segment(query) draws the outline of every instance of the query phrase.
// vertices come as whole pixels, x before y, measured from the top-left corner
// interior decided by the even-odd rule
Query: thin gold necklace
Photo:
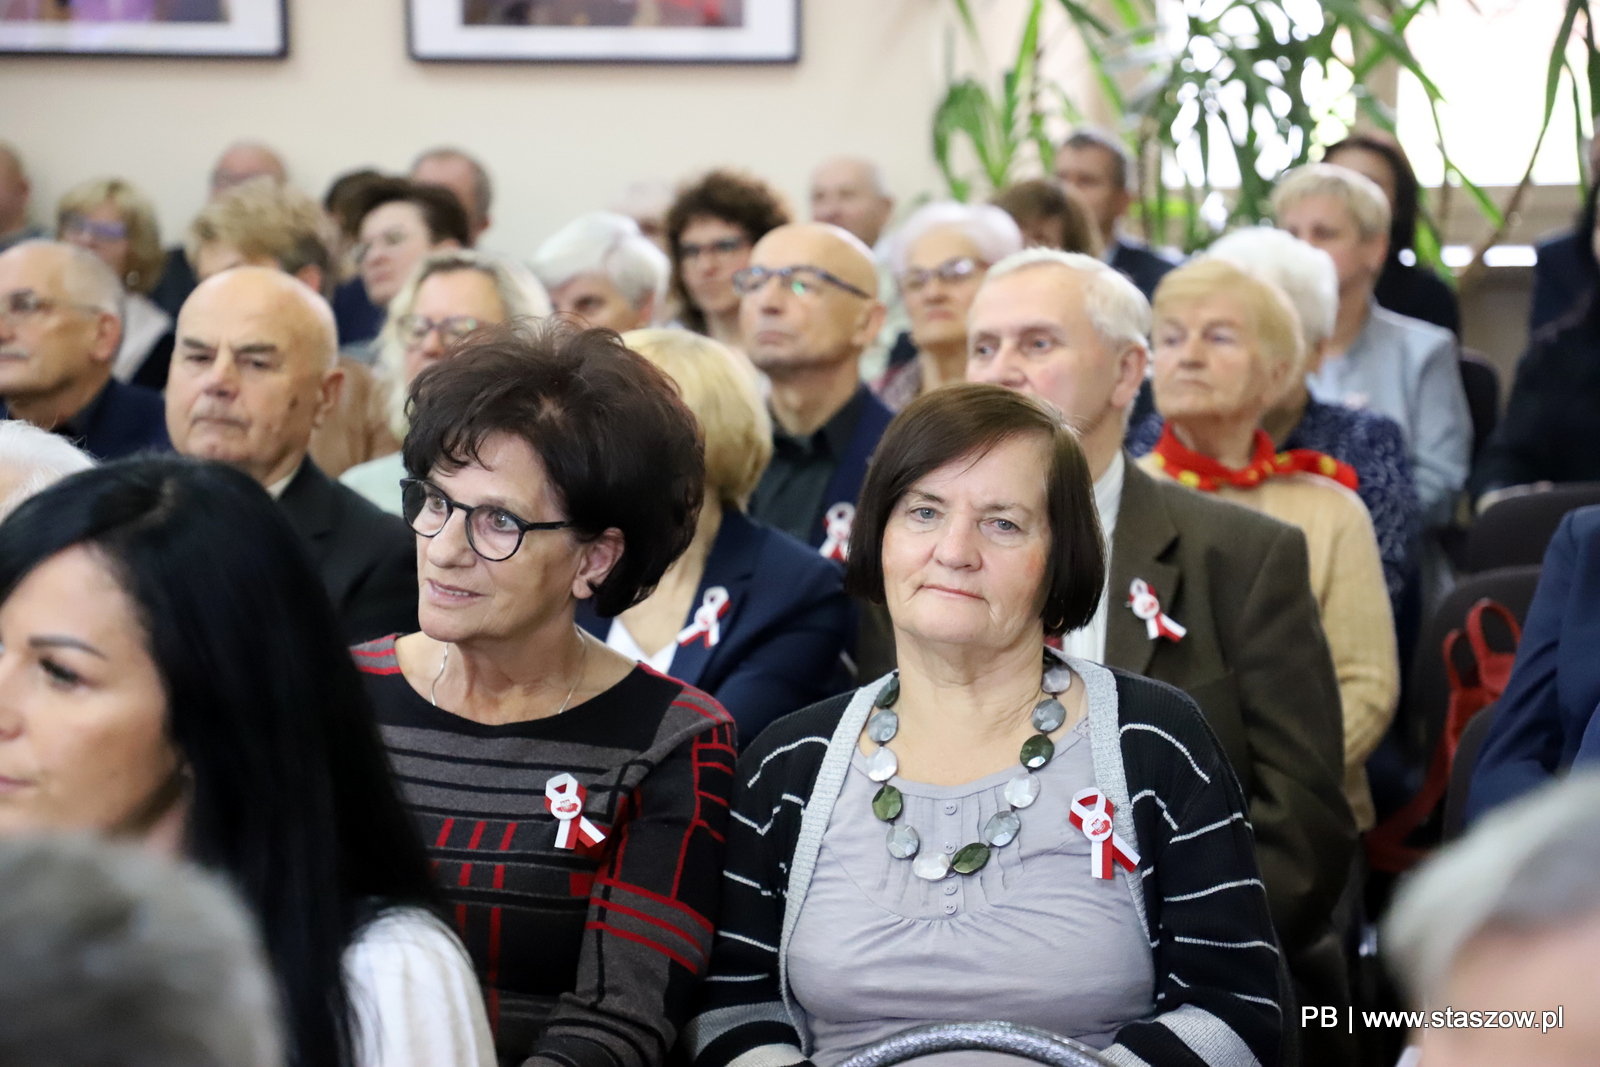
[[[588,634],[581,628],[576,628],[578,633],[582,650],[580,657],[580,666],[572,686],[555,714],[559,715],[565,711],[580,682],[584,676],[588,645]],[[451,645],[447,644],[442,658],[440,667],[430,687],[430,702],[433,706],[438,707],[436,696],[437,687],[448,665]]]

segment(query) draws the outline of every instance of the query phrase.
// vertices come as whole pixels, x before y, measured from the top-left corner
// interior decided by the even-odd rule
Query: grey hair
[[[429,254],[420,261],[390,303],[385,324],[378,338],[379,352],[375,368],[376,374],[386,391],[386,409],[389,427],[398,439],[404,437],[408,424],[404,411],[408,384],[404,380],[405,345],[398,336],[398,321],[411,313],[420,286],[430,275],[461,270],[476,270],[492,280],[508,320],[529,317],[545,317],[551,313],[551,304],[543,285],[525,266],[506,259],[470,249],[446,249]]]
[[[493,198],[493,183],[487,170],[479,160],[463,150],[449,146],[440,146],[421,152],[412,165],[412,173],[422,162],[433,159],[457,159],[467,164],[472,173],[474,199],[477,206],[470,214],[480,221],[487,219]]]
[[[984,287],[994,284],[997,280],[1026,269],[1053,266],[1074,271],[1083,278],[1085,309],[1091,325],[1104,343],[1119,352],[1134,347],[1148,352],[1148,340],[1152,319],[1149,302],[1128,278],[1096,257],[1036,246],[1007,257],[991,267],[983,283]]]
[[[532,260],[533,271],[548,290],[555,290],[583,273],[603,273],[636,310],[653,296],[658,302],[664,299],[671,272],[670,262],[658,246],[643,236],[633,218],[611,212],[593,212],[578,217],[559,230],[540,246]]]
[[[992,265],[1022,250],[1025,243],[1016,222],[1003,209],[987,204],[967,204],[954,201],[938,201],[918,208],[890,239],[887,254],[891,268],[896,277],[904,273],[911,248],[924,236],[934,229],[949,227],[959,228],[977,248],[985,261]]]
[[[1326,195],[1340,200],[1351,214],[1361,238],[1366,241],[1390,232],[1391,208],[1381,187],[1364,175],[1348,168],[1326,163],[1313,163],[1291,170],[1280,178],[1272,194],[1271,205],[1274,217],[1281,219],[1283,213],[1297,203],[1311,196]]]
[[[1383,930],[1382,943],[1391,964],[1419,1006],[1436,1005],[1458,954],[1477,935],[1491,930],[1532,933],[1579,922],[1600,912],[1600,773],[1581,771],[1491,813],[1466,837],[1444,849],[1403,884]]]
[[[858,167],[864,172],[870,189],[874,195],[886,199],[892,197],[882,165],[873,160],[856,156],[836,156],[823,161],[813,172],[813,176],[825,166],[837,163],[848,163]]]
[[[1098,129],[1086,128],[1074,132],[1063,141],[1060,147],[1080,150],[1086,148],[1097,148],[1108,153],[1113,159],[1113,182],[1118,188],[1130,189],[1133,168],[1131,155],[1123,142],[1109,133]]]
[[[58,250],[64,261],[63,283],[72,302],[121,318],[124,289],[121,282],[107,264],[91,252],[75,245],[46,238],[39,238],[17,243],[9,251],[48,248]]]
[[[17,476],[14,488],[0,500],[0,519],[4,519],[24,501],[61,479],[96,465],[91,457],[62,437],[17,419],[0,420],[0,469]]]
[[[1333,334],[1338,311],[1338,270],[1329,255],[1284,231],[1267,226],[1252,226],[1224,235],[1208,248],[1206,254],[1229,262],[1260,280],[1276,285],[1287,295],[1299,317],[1308,354]]]
[[[221,880],[194,867],[175,865],[137,847],[60,836],[17,839],[0,843],[0,1062],[10,1067],[98,1067],[110,1063],[160,1067],[282,1067],[283,1053],[275,986],[249,916],[239,899]]]

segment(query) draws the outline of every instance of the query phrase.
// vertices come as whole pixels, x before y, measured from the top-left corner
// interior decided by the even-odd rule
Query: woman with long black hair
[[[157,457],[106,466],[68,478],[28,501],[0,526],[0,833],[85,832],[144,842],[228,875],[256,916],[279,986],[292,1067],[490,1066],[494,1058],[481,998],[465,951],[433,910],[438,903],[423,847],[398,798],[363,685],[346,649],[336,617],[291,530],[268,495],[250,479],[223,466]]]

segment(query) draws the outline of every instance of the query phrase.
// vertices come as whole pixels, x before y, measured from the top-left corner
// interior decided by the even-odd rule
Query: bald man
[[[894,200],[889,194],[880,168],[869,160],[850,157],[838,157],[826,161],[817,167],[811,178],[811,211],[813,221],[838,226],[852,233],[869,247],[876,245],[893,212]]]
[[[0,418],[16,418],[69,438],[99,459],[113,459],[143,451],[168,450],[161,398],[155,392],[115,381],[110,370],[121,339],[122,284],[101,259],[79,247],[36,239],[17,245],[0,256]]]
[[[769,401],[774,425],[774,456],[749,502],[751,515],[817,547],[823,555],[842,560],[866,463],[892,414],[860,382],[859,362],[863,349],[874,340],[883,321],[884,307],[877,297],[878,278],[870,251],[858,237],[834,225],[790,224],[771,231],[753,248],[749,267],[734,276],[740,296],[740,325],[746,353],[771,382]]]
[[[287,170],[281,157],[271,148],[261,143],[242,141],[230,145],[217,160],[210,177],[210,193],[213,198],[233,187],[256,178],[265,176],[280,184],[287,180]]]
[[[276,498],[304,542],[352,644],[416,628],[415,537],[402,521],[381,511],[354,492],[328,478],[307,455],[313,431],[337,404],[344,379],[338,364],[333,314],[324,299],[291,275],[268,267],[240,266],[214,276],[199,285],[182,308],[166,395],[166,423],[174,445],[181,454],[225,463],[251,476]]]

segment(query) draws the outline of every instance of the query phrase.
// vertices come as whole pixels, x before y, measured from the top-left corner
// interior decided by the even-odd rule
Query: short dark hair
[[[346,238],[353,240],[357,237],[368,190],[377,184],[389,181],[389,177],[372,168],[361,168],[340,174],[330,183],[323,197],[323,207]]]
[[[426,479],[437,469],[449,472],[478,461],[479,450],[490,434],[509,433],[526,441],[538,456],[579,538],[591,540],[613,527],[623,534],[622,558],[594,589],[594,607],[599,616],[615,616],[648,596],[667,568],[691,543],[705,488],[703,447],[695,420],[666,374],[626,347],[614,331],[603,329],[578,330],[559,320],[515,322],[472,334],[449,360],[425,369],[413,382],[407,407],[410,426],[402,453],[409,476]]]
[[[125,460],[78,473],[39,493],[0,524],[0,596],[7,598],[36,567],[69,547],[89,546],[103,558],[145,625],[145,638],[166,692],[168,732],[191,774],[187,850],[188,857],[228,876],[257,918],[282,994],[288,1061],[300,1067],[349,1067],[357,1027],[343,972],[342,954],[377,909],[398,904],[434,906],[437,899],[422,841],[397,792],[368,695],[347,649],[336,614],[299,538],[275,502],[248,476],[219,464],[168,456]]]
[[[420,184],[401,178],[387,178],[372,182],[362,188],[358,202],[361,222],[375,209],[389,203],[400,202],[411,203],[417,207],[429,231],[431,239],[435,244],[452,238],[462,247],[471,247],[472,241],[467,212],[454,193],[444,187]]]
[[[877,446],[861,491],[850,540],[846,589],[850,594],[882,604],[885,598],[881,553],[884,532],[895,507],[916,482],[941,467],[964,458],[978,459],[1003,441],[1037,434],[1051,443],[1050,469],[1046,474],[1048,519],[1052,541],[1046,573],[1041,617],[1046,634],[1054,635],[1083,627],[1094,617],[1105,581],[1106,557],[1088,464],[1076,437],[1053,410],[1034,398],[991,384],[964,383],[928,392],[911,403],[893,420]]]
[[[759,178],[727,169],[717,169],[680,190],[668,212],[665,223],[672,266],[671,293],[682,309],[681,317],[685,326],[699,333],[708,332],[704,312],[694,304],[682,282],[681,239],[683,232],[695,218],[712,217],[739,227],[752,245],[772,230],[791,222],[791,214],[781,195]]]
[[[1391,213],[1390,239],[1388,256],[1395,259],[1401,250],[1414,248],[1420,204],[1420,185],[1405,153],[1397,142],[1372,134],[1353,134],[1327,148],[1324,153],[1324,161],[1331,161],[1331,157],[1342,149],[1365,150],[1384,159],[1393,176],[1395,189],[1394,202],[1389,205]]]
[[[1062,224],[1063,244],[1059,250],[1094,255],[1098,253],[1098,234],[1089,210],[1075,192],[1047,179],[1030,179],[1005,187],[991,199],[991,203],[1007,212],[1020,226],[1043,219],[1058,218]]]
[[[1113,181],[1118,188],[1129,189],[1132,161],[1128,151],[1121,141],[1109,134],[1099,130],[1083,129],[1070,134],[1060,147],[1077,149],[1096,148],[1105,152],[1111,157],[1113,165]]]

